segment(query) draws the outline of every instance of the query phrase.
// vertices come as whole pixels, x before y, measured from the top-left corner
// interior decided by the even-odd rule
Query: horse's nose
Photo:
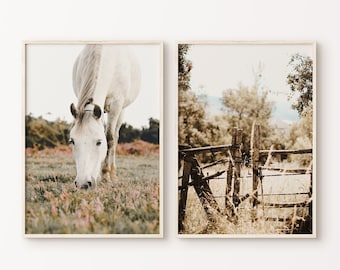
[[[87,181],[87,183],[81,185],[80,188],[83,189],[87,189],[92,186],[92,182],[91,181]],[[79,185],[77,181],[74,181],[74,183],[77,189],[79,186]]]
[[[88,181],[88,182],[82,185],[81,184],[81,189],[87,189],[92,186],[92,182]]]

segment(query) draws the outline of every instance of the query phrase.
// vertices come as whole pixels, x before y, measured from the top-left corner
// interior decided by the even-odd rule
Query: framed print
[[[163,153],[162,136],[163,46],[161,42],[154,41],[29,41],[24,43],[25,149],[25,175],[24,236],[30,237],[163,237],[162,167]]]
[[[204,237],[309,238],[316,238],[316,68],[316,43],[311,41],[283,42],[263,42],[244,41],[240,42],[182,42],[178,44],[178,237]]]

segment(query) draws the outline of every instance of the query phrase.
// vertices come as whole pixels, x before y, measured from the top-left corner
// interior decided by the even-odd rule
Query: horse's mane
[[[74,74],[78,74],[74,78],[74,86],[78,88],[80,96],[78,98],[78,111],[82,113],[85,107],[93,97],[96,85],[98,74],[101,57],[102,45],[87,45],[84,49],[81,54],[76,61],[76,63],[74,66]]]

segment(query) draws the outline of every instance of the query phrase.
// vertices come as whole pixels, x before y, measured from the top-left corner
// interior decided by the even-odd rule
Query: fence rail
[[[284,173],[281,175],[286,175],[284,174],[288,173],[305,174],[311,171],[309,168],[291,168],[269,167],[261,166],[259,167],[263,170],[270,171],[278,171]]]
[[[181,150],[182,153],[187,154],[199,154],[209,152],[215,153],[216,152],[220,152],[227,151],[233,149],[238,149],[239,147],[239,146],[235,144],[236,145],[229,144],[229,145],[211,146],[202,147],[196,148],[190,148]]]
[[[300,149],[298,150],[259,150],[260,157],[261,156],[265,156],[270,154],[273,155],[277,155],[294,154],[312,154],[312,149]]]
[[[254,123],[252,128],[250,149],[252,173],[250,175],[241,177],[242,151],[241,153],[242,141],[242,130],[237,128],[233,128],[231,144],[225,145],[191,148],[188,146],[179,146],[179,159],[183,161],[183,174],[177,178],[182,182],[178,187],[179,193],[179,211],[178,228],[181,233],[184,229],[184,221],[185,217],[188,192],[188,187],[193,187],[205,211],[209,222],[216,222],[214,214],[218,213],[222,215],[227,215],[228,218],[234,217],[239,206],[242,202],[249,198],[253,210],[251,216],[253,221],[258,219],[256,212],[259,205],[263,207],[286,208],[308,207],[308,214],[312,218],[312,195],[313,191],[312,186],[312,168],[289,168],[269,167],[271,157],[275,155],[313,154],[313,149],[281,150],[276,150],[272,148],[269,150],[260,150],[261,126]],[[263,178],[275,176],[289,176],[291,175],[310,175],[310,187],[309,192],[305,192],[270,194],[263,194]],[[304,201],[289,203],[271,203],[262,201],[258,198],[264,196],[283,195],[303,195],[309,196]],[[196,154],[209,153],[213,155],[218,152],[222,153],[226,157],[200,167]],[[226,183],[225,195],[214,196],[208,182],[213,179],[225,179]],[[252,191],[248,194],[241,196],[240,191],[241,180],[252,177]],[[226,164],[225,169],[216,172],[210,175],[204,175],[202,170],[219,164]],[[225,197],[225,210],[221,211],[215,199]],[[260,166],[260,158],[264,156],[268,156],[267,161],[264,166]],[[263,174],[263,171],[273,171],[282,172],[282,174]],[[226,174],[225,178],[219,176]],[[179,170],[181,166],[179,162]]]

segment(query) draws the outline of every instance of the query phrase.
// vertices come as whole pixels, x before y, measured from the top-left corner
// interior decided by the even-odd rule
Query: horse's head
[[[77,110],[73,103],[71,106],[71,112],[74,117],[75,121],[70,133],[70,138],[69,142],[72,146],[73,150],[73,158],[76,164],[77,175],[75,181],[76,187],[85,188],[92,186],[100,175],[101,169],[101,165],[106,156],[107,150],[107,143],[104,128],[104,124],[102,120],[102,112],[99,106],[89,102],[81,109]]]

